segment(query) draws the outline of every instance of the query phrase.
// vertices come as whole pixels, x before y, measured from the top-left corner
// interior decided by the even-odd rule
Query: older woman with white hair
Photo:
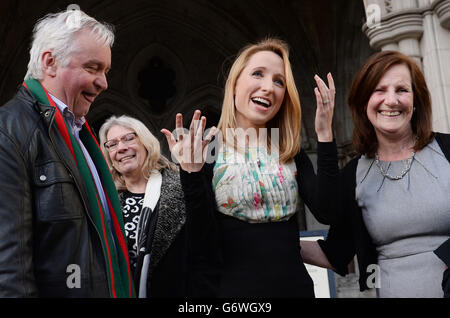
[[[99,133],[102,148],[118,191],[122,207],[131,268],[139,297],[181,297],[186,295],[186,281],[184,277],[186,270],[186,241],[184,237],[185,209],[184,205],[183,192],[181,188],[177,166],[171,162],[161,154],[159,142],[142,122],[134,118],[124,115],[119,117],[113,116],[106,121],[102,126]]]

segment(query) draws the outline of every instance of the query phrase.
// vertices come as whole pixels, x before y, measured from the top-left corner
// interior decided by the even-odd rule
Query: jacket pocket
[[[34,176],[35,192],[35,199],[38,217],[42,221],[55,221],[69,219],[81,218],[83,208],[80,197],[75,185],[73,178],[62,163],[58,161],[50,161],[35,166]]]

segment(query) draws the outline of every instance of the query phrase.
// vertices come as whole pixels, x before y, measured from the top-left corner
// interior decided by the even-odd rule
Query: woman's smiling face
[[[408,67],[403,64],[391,66],[380,80],[370,98],[367,105],[367,115],[375,130],[377,136],[381,135],[390,136],[396,135],[401,136],[412,133],[411,119],[413,114],[414,93],[412,87],[411,75]]]
[[[147,151],[137,136],[135,139],[129,142],[120,141],[114,149],[109,151],[109,156],[114,167],[121,175],[133,175],[136,173],[142,173],[141,170],[147,155]],[[131,133],[136,133],[132,129],[117,125],[110,128],[107,134],[107,140],[119,140],[124,136]]]
[[[263,128],[278,112],[283,102],[286,89],[286,82],[284,68],[284,62],[280,56],[270,51],[261,51],[254,54],[250,57],[246,66],[242,71],[236,82],[235,89],[235,97],[236,117],[237,127],[245,129],[250,128]]]

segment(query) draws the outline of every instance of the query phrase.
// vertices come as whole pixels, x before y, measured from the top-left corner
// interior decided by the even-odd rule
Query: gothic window
[[[175,71],[159,57],[155,56],[150,59],[146,67],[139,72],[138,77],[140,85],[139,91],[139,95],[149,101],[150,107],[152,112],[159,115],[165,111],[169,99],[175,96],[176,92],[175,77]]]

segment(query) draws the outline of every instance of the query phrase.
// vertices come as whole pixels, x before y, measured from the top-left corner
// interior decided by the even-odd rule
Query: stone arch
[[[147,109],[154,112],[156,117],[160,117],[170,113],[171,108],[180,103],[186,93],[186,84],[187,78],[184,66],[177,54],[162,44],[158,43],[153,43],[140,51],[132,60],[127,67],[126,82],[127,93],[133,101],[133,103],[142,105]],[[150,87],[158,83],[158,81],[171,81],[170,87],[174,87],[174,93],[166,99],[165,108],[157,111],[151,106],[152,102],[151,98],[146,99],[140,91],[154,89],[159,91],[163,86]],[[152,60],[161,58],[163,69],[160,70],[163,72],[155,72],[155,68],[149,70],[150,73],[155,73],[156,78],[145,86],[148,76],[141,76],[143,71]],[[172,75],[169,71],[173,71],[173,78],[164,79],[164,73],[166,69],[168,75]]]
[[[132,103],[128,96],[124,95],[117,91],[109,90],[98,97],[94,105],[92,105],[89,114],[89,123],[94,130],[98,135],[99,129],[106,119],[113,115],[119,116],[122,115],[128,115],[137,118],[147,125],[148,128],[153,132],[155,131],[156,127],[151,117],[150,118],[144,108],[143,110],[140,105]]]
[[[345,96],[355,70],[370,53],[367,40],[361,32],[364,15],[363,2],[320,0],[289,1],[278,3],[270,0],[250,1],[228,0],[172,0],[168,2],[154,0],[142,1],[131,0],[124,2],[105,0],[96,1],[80,0],[78,4],[82,10],[98,19],[113,24],[116,29],[116,41],[113,50],[113,68],[108,79],[110,89],[99,96],[88,115],[88,121],[95,126],[102,116],[99,110],[107,112],[109,108],[102,103],[108,98],[110,105],[118,95],[126,102],[119,99],[122,106],[116,110],[139,115],[157,130],[171,121],[187,97],[199,87],[224,87],[223,82],[219,81],[217,74],[224,73],[223,61],[230,61],[244,45],[269,35],[281,37],[291,45],[291,60],[302,103],[303,114],[304,140],[311,144],[311,151],[315,152],[313,123],[315,110],[313,74],[317,73],[322,76],[329,71],[334,72],[338,88],[335,122],[338,145],[347,144],[351,141],[352,122],[345,104]],[[186,73],[185,89],[180,100],[169,106],[168,112],[160,115],[146,111],[144,103],[133,101],[128,88],[129,81],[127,76],[130,64],[146,47],[158,44],[163,46],[170,52],[175,52]],[[4,103],[13,95],[25,72],[28,59],[28,47],[33,24],[46,13],[64,10],[68,3],[43,0],[38,4],[9,0],[4,0],[1,5],[0,16],[0,46],[7,48],[0,55],[0,104]],[[447,1],[437,0],[435,7],[444,8]],[[444,22],[446,15],[441,13]]]

